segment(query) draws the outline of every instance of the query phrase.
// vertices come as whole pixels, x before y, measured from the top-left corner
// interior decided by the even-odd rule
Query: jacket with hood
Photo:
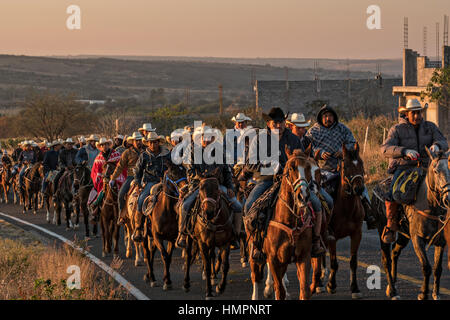
[[[356,141],[352,133],[348,127],[339,122],[337,114],[331,107],[323,106],[319,112],[317,118],[317,123],[312,126],[305,135],[311,140],[313,154],[319,153],[321,159],[323,152],[329,152],[332,156],[323,163],[319,162],[320,167],[326,170],[334,171],[337,170],[339,159],[333,156],[337,152],[342,150],[342,145],[345,144],[347,149],[353,150]],[[322,115],[326,112],[330,112],[333,114],[335,121],[329,128],[325,127],[322,122]]]
[[[399,123],[393,126],[389,131],[388,136],[385,142],[381,147],[381,151],[385,157],[389,158],[389,162],[388,173],[393,174],[397,168],[398,169],[414,166],[417,166],[417,161],[415,161],[405,158],[405,152],[408,148],[419,152],[422,162],[422,166],[427,167],[429,163],[428,156],[425,149],[425,145],[428,149],[431,145],[436,144],[442,151],[446,152],[448,148],[448,142],[439,129],[435,124],[429,121],[422,120],[417,131],[411,123],[406,118],[400,118]]]

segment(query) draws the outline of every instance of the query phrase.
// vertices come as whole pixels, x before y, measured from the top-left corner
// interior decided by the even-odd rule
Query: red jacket
[[[106,161],[101,151],[95,159],[91,172],[91,178],[93,182],[95,190],[99,193],[103,188],[103,179],[102,175],[103,171],[103,166]],[[112,150],[107,162],[112,162],[116,164],[118,163],[121,157],[119,152]],[[117,185],[119,189],[126,179],[127,175],[127,171],[125,168],[120,175],[115,180]]]

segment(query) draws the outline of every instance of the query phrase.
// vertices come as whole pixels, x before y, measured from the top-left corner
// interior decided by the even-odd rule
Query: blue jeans
[[[145,186],[143,190],[139,196],[138,201],[138,212],[142,213],[142,209],[145,199],[150,195],[150,191],[153,185],[155,185],[155,183],[153,182],[148,182]]]
[[[227,199],[231,204],[231,209],[235,212],[242,212],[243,207],[241,203],[237,200],[236,196],[232,197],[234,198],[229,198],[227,192],[227,188],[224,186],[220,185],[220,188],[222,192],[223,192]]]
[[[244,207],[244,215],[246,215],[250,209],[253,203],[268,189],[273,185],[273,180],[261,180],[263,181],[258,181],[250,193],[247,200],[246,201]]]
[[[27,168],[29,167],[27,166],[23,166],[19,174],[19,185],[22,186],[23,186],[23,177]]]
[[[119,209],[119,213],[121,211],[125,204],[126,196],[130,188],[131,182],[133,181],[134,177],[132,176],[127,176],[127,177],[124,183],[121,187],[118,194]]]
[[[42,182],[41,192],[44,193],[46,188],[47,188],[48,183],[47,180],[48,176],[50,172],[50,171],[46,173],[45,174],[44,178]]]

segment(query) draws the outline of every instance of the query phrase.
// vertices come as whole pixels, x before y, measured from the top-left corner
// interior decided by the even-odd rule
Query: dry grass
[[[125,299],[129,298],[127,292],[110,277],[98,269],[90,260],[68,246],[48,248],[41,245],[25,245],[19,242],[6,239],[0,241],[0,299],[39,300],[80,300]],[[72,273],[67,273],[68,266],[77,265],[80,269],[81,289],[69,289],[66,282]]]

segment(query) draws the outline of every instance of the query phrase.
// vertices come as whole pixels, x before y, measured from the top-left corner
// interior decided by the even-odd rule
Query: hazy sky
[[[50,0],[0,0],[0,54],[50,55],[75,55],[79,54],[116,55],[212,56],[223,57],[280,57],[303,58],[400,58],[403,46],[403,16],[409,17],[409,47],[423,52],[423,27],[428,26],[428,55],[435,55],[435,22],[441,22],[441,44],[443,37],[443,14],[450,15],[450,0],[249,0]],[[74,4],[81,8],[81,30],[70,30],[66,27],[67,7]],[[366,12],[368,5],[378,5],[381,9],[381,30],[369,30],[365,23],[369,16]]]

